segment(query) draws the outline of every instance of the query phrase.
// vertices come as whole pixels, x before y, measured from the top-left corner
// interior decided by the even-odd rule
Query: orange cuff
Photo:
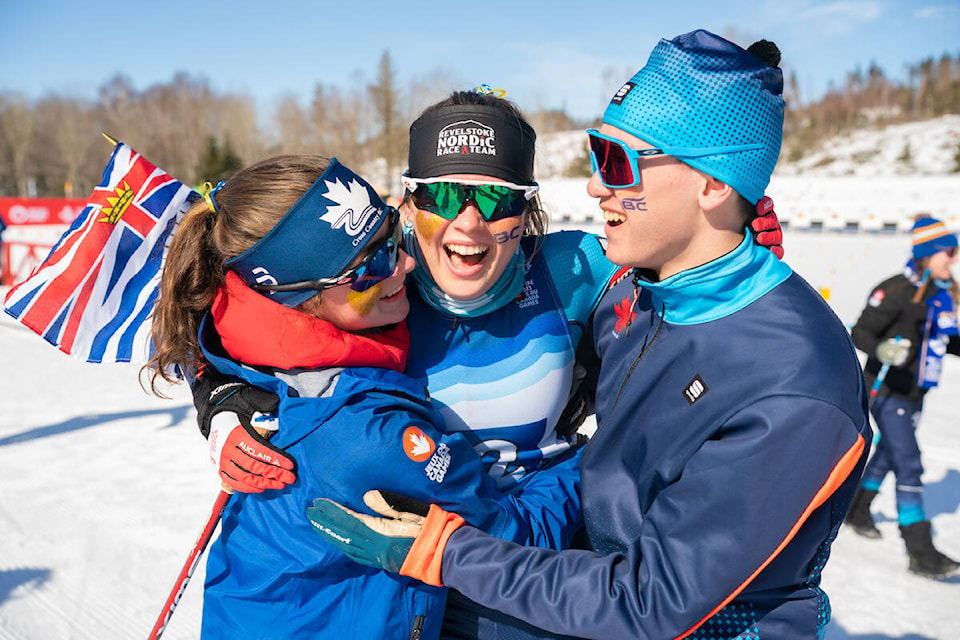
[[[403,563],[399,573],[433,586],[442,587],[441,570],[442,558],[446,543],[454,531],[465,524],[465,520],[457,514],[447,512],[436,505],[430,505],[430,509],[421,529]]]

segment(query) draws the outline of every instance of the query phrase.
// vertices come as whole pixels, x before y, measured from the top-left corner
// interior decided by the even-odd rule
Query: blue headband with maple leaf
[[[226,262],[248,285],[256,283],[284,284],[337,276],[343,272],[363,250],[388,216],[389,208],[368,182],[333,158],[328,167],[274,227],[250,249]],[[288,307],[294,307],[317,294],[315,290],[259,291],[265,296]]]

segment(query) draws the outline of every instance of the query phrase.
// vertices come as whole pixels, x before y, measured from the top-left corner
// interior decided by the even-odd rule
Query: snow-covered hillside
[[[950,176],[960,179],[960,115],[946,115],[938,118],[878,128],[864,128],[830,139],[795,162],[778,164],[777,175],[802,175],[806,177],[832,177],[850,176],[870,178],[897,176]]]

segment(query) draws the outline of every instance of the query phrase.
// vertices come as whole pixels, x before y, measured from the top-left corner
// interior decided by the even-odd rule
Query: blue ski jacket
[[[552,474],[562,483],[568,471],[578,477],[579,456],[567,456],[575,440],[574,434],[558,432],[557,426],[575,383],[575,363],[580,342],[590,343],[586,330],[597,304],[621,269],[606,259],[601,238],[575,230],[523,238],[520,245],[527,259],[523,290],[517,298],[489,313],[472,317],[455,317],[428,305],[415,290],[410,292],[411,351],[405,372],[423,382],[443,417],[446,433],[459,432],[472,443],[501,490],[514,494],[530,491],[526,486],[531,480],[540,486],[550,486]],[[517,629],[524,624],[474,604],[453,592],[448,599],[443,635],[486,638],[523,637]],[[579,495],[555,511],[569,520],[555,524],[573,531],[581,526]]]
[[[606,259],[600,237],[568,230],[539,237],[524,237],[521,246],[528,259],[523,290],[517,298],[494,311],[475,317],[455,317],[429,306],[414,290],[410,294],[411,309],[408,322],[412,332],[410,354],[405,373],[423,382],[444,418],[446,431],[464,433],[484,458],[488,471],[503,490],[514,490],[529,472],[542,468],[571,447],[574,439],[555,430],[570,396],[577,350],[593,312],[620,269]]]
[[[847,330],[823,300],[800,276],[749,239],[724,257],[659,282],[621,283],[606,295],[595,315],[595,337],[602,364],[597,399],[598,430],[586,448],[581,464],[582,502],[591,550],[555,551],[522,547],[490,538],[469,526],[452,534],[443,554],[442,581],[475,601],[554,632],[607,640],[618,638],[820,638],[829,618],[828,596],[819,588],[821,571],[861,473],[871,437],[863,375]]]
[[[577,509],[577,465],[558,465],[558,472],[527,479],[522,498],[502,494],[463,435],[442,433],[442,418],[430,402],[422,385],[396,370],[369,366],[340,366],[280,369],[243,364],[227,354],[208,314],[200,332],[205,357],[218,370],[278,394],[280,428],[271,443],[290,452],[298,462],[297,482],[280,491],[233,495],[222,517],[220,534],[211,545],[207,562],[202,637],[241,640],[268,638],[438,638],[447,591],[355,564],[316,535],[305,513],[315,498],[326,497],[369,514],[361,496],[370,489],[387,489],[444,506],[490,534],[523,543],[560,548],[570,540],[570,503]],[[323,345],[342,362],[351,358],[349,345]],[[250,291],[240,304],[275,304]],[[241,322],[234,326],[248,326],[253,341],[264,326]],[[306,347],[311,335],[300,336]]]

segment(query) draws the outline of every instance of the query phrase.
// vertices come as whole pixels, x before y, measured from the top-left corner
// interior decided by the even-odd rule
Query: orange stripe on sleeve
[[[858,462],[865,448],[865,441],[862,435],[858,435],[857,441],[842,457],[802,514],[783,540],[769,557],[739,586],[715,608],[684,633],[676,638],[683,639],[692,633],[706,621],[717,613],[746,588],[761,571],[766,568],[794,537],[813,511],[820,507],[842,484],[849,476]]]
[[[443,552],[450,535],[461,526],[465,524],[465,520],[457,514],[447,512],[436,505],[431,505],[423,525],[401,567],[399,573],[433,586],[442,587],[441,570]]]

